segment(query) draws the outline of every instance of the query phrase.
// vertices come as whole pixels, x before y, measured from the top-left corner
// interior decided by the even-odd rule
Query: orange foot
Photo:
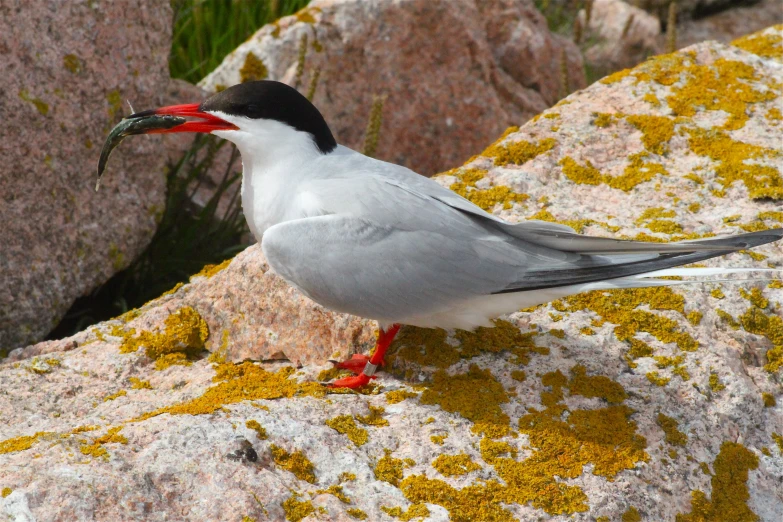
[[[361,354],[353,354],[351,358],[345,361],[339,362],[335,361],[331,361],[335,368],[348,370],[357,375],[360,374],[370,360],[368,356]],[[381,366],[383,366],[383,362],[381,362]]]
[[[358,375],[338,379],[326,385],[330,388],[342,388],[357,389],[369,383],[371,379],[375,379],[375,376],[369,377],[363,373],[359,373]]]

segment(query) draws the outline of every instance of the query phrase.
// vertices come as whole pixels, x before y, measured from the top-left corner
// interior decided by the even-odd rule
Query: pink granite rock
[[[170,86],[167,62],[171,28],[171,10],[167,3],[125,1],[101,3],[36,0],[4,3],[0,48],[4,73],[0,82],[0,113],[4,122],[0,128],[0,192],[3,202],[0,211],[0,348],[9,349],[42,339],[58,322],[74,299],[91,291],[129,263],[146,245],[156,229],[156,216],[164,204],[166,150],[160,137],[149,136],[127,141],[113,154],[101,192],[94,191],[98,155],[108,130],[129,110],[126,101],[138,109],[168,103],[170,92],[184,89],[181,84]]]
[[[529,0],[406,0],[402,1],[316,0],[301,12],[263,28],[233,52],[200,84],[210,92],[249,79],[270,78],[299,86],[300,92],[307,93],[315,75],[319,76],[313,101],[325,115],[339,142],[361,151],[374,95],[387,94],[377,157],[403,164],[427,176],[464,160],[468,151],[476,151],[510,124],[524,121],[560,99],[560,55],[565,52],[571,91],[585,86],[581,57],[574,43],[550,33],[545,20]],[[296,73],[301,39],[308,39],[303,74]]]
[[[704,520],[728,518],[776,522],[783,518],[783,323],[781,282],[714,283],[661,289],[591,293],[511,314],[495,328],[473,333],[403,328],[376,383],[384,394],[326,394],[312,382],[323,379],[330,351],[362,350],[372,343],[370,323],[329,312],[300,297],[266,268],[258,247],[252,247],[221,269],[192,278],[192,282],[126,316],[96,326],[73,337],[16,350],[0,366],[0,513],[18,520],[397,520],[401,517],[434,520]],[[591,234],[667,239],[777,227],[783,222],[783,147],[779,138],[783,105],[782,26],[726,46],[707,42],[617,74],[571,96],[438,181],[463,192],[508,220],[557,219]],[[710,261],[708,266],[782,267],[783,247],[780,243]],[[166,349],[190,351],[191,366],[160,364]],[[227,361],[280,355],[306,363],[301,369],[281,361],[234,364]],[[695,85],[711,100],[692,99]]]

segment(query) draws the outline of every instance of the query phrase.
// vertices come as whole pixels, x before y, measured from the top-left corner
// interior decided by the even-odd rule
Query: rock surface
[[[316,75],[317,84],[313,101],[325,116],[340,143],[361,151],[374,95],[387,95],[376,157],[402,164],[428,176],[464,160],[467,151],[478,150],[510,124],[522,122],[561,99],[560,54],[566,53],[570,91],[585,86],[581,55],[574,44],[549,32],[546,21],[530,0],[400,0],[316,0],[305,10],[263,28],[233,52],[200,84],[210,92],[245,80],[269,78],[298,86],[301,92],[308,93]],[[307,38],[302,72],[297,73],[302,38]]]
[[[677,32],[677,45],[681,48],[706,40],[714,40],[719,42],[726,43],[747,34],[753,33],[771,25],[783,23],[783,7],[779,0],[764,0],[751,5],[739,5],[707,17],[695,20],[691,19],[685,19],[678,23]]]
[[[677,0],[677,7],[678,13],[684,18],[696,19],[703,18],[722,11],[738,7],[753,5],[759,2],[759,0]],[[670,0],[634,0],[631,3],[656,15],[662,20],[666,20],[669,8]]]
[[[365,322],[328,313],[295,294],[266,269],[257,246],[250,248],[221,271],[208,272],[132,314],[102,324],[72,338],[17,350],[0,367],[0,469],[0,510],[17,520],[83,519],[164,520],[422,520],[679,520],[738,520],[776,522],[783,517],[782,283],[711,284],[586,294],[509,315],[494,328],[470,333],[404,328],[378,381],[381,394],[327,394],[312,382],[326,378],[326,353],[347,350],[350,336],[361,350],[372,340]],[[670,239],[775,227],[783,223],[783,145],[779,139],[783,104],[783,26],[744,38],[733,46],[704,43],[604,79],[508,134],[469,163],[436,179],[508,219],[558,219],[590,234]],[[780,243],[708,262],[709,266],[782,267],[783,247]],[[272,357],[274,350],[299,359],[310,349],[318,354],[300,371],[286,363],[230,363],[245,357]],[[324,328],[309,339],[295,329]],[[214,355],[202,359],[204,344]]]
[[[185,90],[193,94],[193,87],[170,83],[167,59],[171,36],[171,10],[166,2],[126,1],[93,4],[86,2],[70,3],[65,7],[53,0],[3,3],[3,23],[0,45],[4,74],[0,80],[0,114],[4,115],[0,132],[0,195],[0,223],[0,349],[6,350],[42,339],[59,321],[74,299],[90,291],[126,265],[144,248],[156,229],[156,216],[165,202],[165,150],[160,136],[129,140],[113,154],[100,193],[94,193],[95,171],[100,150],[108,130],[127,112],[126,99],[139,109],[167,103],[169,94]]]
[[[585,9],[579,12],[580,25],[585,28],[583,38],[587,43],[584,53],[585,60],[594,72],[602,75],[639,64],[649,56],[660,53],[659,39],[661,34],[660,22],[658,18],[621,0],[595,0],[592,5],[590,20],[587,21]]]

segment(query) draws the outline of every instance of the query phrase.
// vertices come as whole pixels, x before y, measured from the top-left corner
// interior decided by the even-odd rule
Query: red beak
[[[183,104],[163,107],[157,109],[139,112],[128,117],[128,119],[143,117],[154,115],[168,115],[191,118],[198,118],[202,121],[188,121],[178,126],[167,129],[156,129],[150,130],[144,133],[168,133],[195,132],[208,133],[218,130],[238,130],[238,127],[228,122],[217,117],[199,110],[199,104]]]

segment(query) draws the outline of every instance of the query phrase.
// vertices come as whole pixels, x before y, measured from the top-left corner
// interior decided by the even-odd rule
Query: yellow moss
[[[483,460],[489,464],[494,464],[498,458],[504,455],[510,455],[512,459],[516,459],[518,452],[515,448],[508,443],[501,441],[496,441],[485,437],[480,440],[480,452]]]
[[[773,107],[768,110],[766,117],[772,125],[777,125],[779,121],[783,120],[783,113],[777,108]]]
[[[511,378],[519,382],[521,382],[525,381],[526,377],[526,375],[524,371],[519,370],[515,370],[511,372]]]
[[[388,449],[384,449],[384,456],[378,460],[373,470],[376,479],[387,482],[395,486],[398,486],[403,476],[403,460],[392,457],[391,451]]]
[[[346,513],[353,518],[360,520],[365,520],[369,517],[368,516],[364,511],[358,508],[350,508],[346,510]]]
[[[771,393],[763,392],[762,394],[762,398],[764,406],[765,407],[775,407],[777,403],[775,398]]]
[[[357,447],[365,444],[369,439],[367,430],[358,427],[354,419],[351,415],[342,415],[325,421],[327,425],[338,432],[347,436]]]
[[[300,451],[288,452],[284,449],[276,445],[272,444],[270,450],[275,464],[292,473],[299,479],[313,484],[317,481],[314,472],[314,466],[310,460]]]
[[[602,128],[608,127],[616,122],[616,118],[615,115],[608,113],[593,113],[594,119],[592,123],[596,126]]]
[[[32,447],[39,439],[51,435],[55,434],[51,432],[38,432],[31,436],[22,436],[9,439],[0,442],[0,454],[13,453],[13,452],[24,451]]]
[[[571,370],[571,378],[568,385],[571,395],[581,395],[585,397],[591,398],[595,397],[603,399],[610,403],[621,403],[628,397],[621,385],[604,376],[587,376],[585,367],[581,365],[576,365]]]
[[[203,267],[199,272],[189,277],[192,279],[198,277],[203,277],[210,278],[223,270],[229,266],[233,260],[233,258],[230,258],[219,264],[208,264]]]
[[[502,204],[504,209],[508,209],[512,208],[513,203],[526,201],[530,197],[526,194],[521,194],[514,192],[511,188],[504,186],[492,186],[487,189],[480,189],[476,188],[476,182],[484,178],[488,171],[472,168],[464,170],[456,169],[450,173],[459,179],[450,186],[451,190],[485,210],[490,211],[494,209],[495,205]]]
[[[701,185],[704,183],[704,179],[700,176],[694,173],[690,173],[683,176],[683,177],[692,181],[693,181],[699,185]],[[696,203],[692,204],[693,205],[699,205],[694,209],[696,210],[691,210],[691,212],[696,212],[700,208],[700,204]],[[690,206],[689,209],[690,211]]]
[[[333,485],[326,489],[320,489],[315,491],[315,494],[329,494],[334,496],[343,503],[348,504],[352,501],[344,492],[342,486],[338,485]]]
[[[257,435],[260,440],[266,440],[268,437],[266,430],[262,427],[258,421],[254,420],[248,420],[245,424],[247,428],[256,431]]]
[[[749,52],[765,58],[783,59],[783,38],[780,34],[776,34],[772,32],[764,34],[759,32],[744,36],[732,42],[733,45]],[[769,30],[775,30],[779,31],[783,30],[783,25],[772,26]]]
[[[689,205],[688,208],[689,212],[696,213],[701,209],[701,204],[697,202]]]
[[[724,442],[716,459],[713,464],[714,474],[711,480],[712,490],[710,499],[701,490],[692,491],[691,512],[687,514],[679,514],[675,517],[677,522],[699,522],[704,521],[727,522],[754,522],[761,519],[748,507],[749,493],[747,483],[749,471],[757,469],[758,465],[758,457],[742,445],[732,442]]]
[[[623,80],[623,79],[631,74],[631,69],[625,69],[616,72],[600,80],[601,83],[606,84],[611,84],[619,82]]]
[[[443,445],[446,439],[447,437],[448,439],[448,434],[444,435],[434,435],[430,437],[431,441],[435,444],[439,445]]]
[[[599,170],[595,168],[588,159],[585,166],[580,165],[570,157],[566,156],[558,163],[562,168],[563,174],[572,181],[578,184],[583,184],[598,185],[605,179]]]
[[[505,436],[509,431],[510,418],[501,410],[500,405],[509,401],[508,395],[502,386],[494,377],[489,370],[483,370],[475,365],[471,365],[468,373],[451,376],[441,369],[433,375],[433,382],[425,389],[420,398],[420,404],[438,404],[444,410],[451,413],[457,413],[474,423],[471,431],[476,434],[485,434],[491,437]]]
[[[637,332],[648,332],[663,343],[676,343],[681,350],[694,351],[698,348],[698,342],[685,332],[678,331],[679,325],[676,321],[647,311],[635,309],[645,303],[651,310],[675,310],[684,316],[684,298],[667,287],[649,288],[607,291],[596,291],[574,295],[553,302],[553,307],[560,312],[573,312],[583,310],[593,311],[605,320],[616,325],[614,333],[619,341],[631,340]]]
[[[703,313],[695,310],[690,312],[686,315],[686,317],[691,324],[695,326],[698,326],[703,318]]]
[[[286,520],[292,522],[299,522],[315,512],[315,508],[311,501],[300,501],[298,494],[294,493],[288,499],[281,503],[281,505],[285,513]]]
[[[383,407],[379,407],[368,405],[370,412],[369,414],[364,416],[360,415],[355,416],[356,420],[365,425],[376,426],[389,426],[389,421],[381,416],[385,413],[385,409]]]
[[[396,404],[401,402],[409,398],[413,398],[418,397],[418,393],[413,392],[405,389],[401,389],[388,392],[384,395],[388,404]]]
[[[149,381],[142,380],[138,378],[134,377],[130,377],[129,380],[131,384],[131,389],[153,389]]]
[[[469,455],[462,453],[455,455],[439,455],[431,464],[438,472],[447,477],[463,475],[481,469],[481,466],[472,461]]]
[[[9,496],[13,491],[12,489],[8,487],[4,487],[2,490],[2,492],[0,495],[3,498],[5,498]]]
[[[163,369],[174,364],[189,364],[188,357],[195,357],[204,349],[205,343],[209,336],[209,331],[206,323],[196,310],[191,307],[183,307],[167,317],[165,321],[165,329],[164,333],[144,331],[137,337],[132,337],[136,331],[132,329],[124,335],[124,339],[120,347],[120,353],[135,353],[140,347],[145,346],[146,355],[152,359],[156,360],[156,369]]]
[[[127,392],[125,390],[121,390],[113,394],[108,396],[103,399],[103,403],[104,402],[110,401],[122,396],[126,396]]]
[[[114,443],[127,444],[127,438],[119,433],[123,428],[120,426],[118,427],[114,427],[109,429],[106,434],[100,437],[93,439],[91,443],[83,442],[81,444],[80,451],[82,454],[90,456],[94,458],[103,458],[104,460],[108,460],[108,453],[103,444]]]
[[[721,309],[716,309],[716,312],[719,317],[729,325],[732,329],[737,330],[740,326],[738,322],[728,313]]]
[[[760,288],[754,287],[751,292],[747,292],[744,288],[739,288],[740,295],[745,299],[751,302],[755,306],[762,309],[767,308],[770,302],[763,296]]]
[[[425,518],[429,517],[430,513],[428,509],[424,503],[414,503],[409,507],[407,511],[403,511],[401,507],[393,507],[381,506],[380,509],[392,517],[397,518],[405,522],[413,520],[415,518]]]
[[[639,512],[635,507],[631,506],[628,510],[624,512],[621,518],[621,522],[641,522],[641,516]]]
[[[632,338],[628,341],[630,341],[631,345],[631,349],[628,351],[628,355],[633,359],[652,356],[654,350],[646,343],[637,339]]]
[[[689,145],[692,151],[698,155],[708,157],[718,163],[715,167],[716,180],[726,188],[736,181],[740,181],[744,183],[752,199],[770,198],[775,199],[783,199],[783,178],[776,167],[745,163],[750,160],[756,160],[766,157],[776,157],[780,154],[774,150],[734,140],[727,134],[718,130],[707,130],[699,128],[691,128],[686,130],[690,134]]]
[[[714,298],[719,299],[723,299],[725,298],[725,294],[723,292],[721,288],[716,288],[710,291],[710,295]]]
[[[771,436],[774,441],[778,447],[779,452],[783,455],[783,436],[774,432],[773,432]]]
[[[251,362],[245,362],[236,365],[231,363],[220,364],[216,368],[216,374],[212,381],[218,384],[209,388],[198,398],[158,409],[132,420],[139,421],[166,413],[174,415],[183,414],[196,415],[212,413],[226,405],[248,400],[289,398],[295,396],[310,396],[323,397],[325,393],[322,387],[316,383],[301,383],[289,378],[296,370],[291,367],[285,367],[274,373],[269,372]]]
[[[242,83],[267,79],[268,74],[268,70],[263,61],[252,52],[248,52],[244,62],[239,71],[241,84]]]
[[[646,149],[651,152],[657,154],[664,154],[668,149],[666,145],[674,135],[675,119],[663,116],[643,115],[627,115],[626,120],[642,132],[642,141]]]
[[[642,98],[645,101],[657,107],[660,106],[661,102],[660,101],[656,95],[650,92],[645,94]]]
[[[498,143],[503,137],[495,143],[491,145],[481,153],[482,156],[494,158],[494,164],[499,166],[510,165],[508,164],[522,165],[536,157],[553,149],[556,144],[555,140],[551,138],[545,138],[537,143],[533,143],[526,141],[513,142],[502,145]]]
[[[687,435],[678,429],[678,424],[676,420],[661,413],[659,413],[657,417],[657,422],[658,424],[664,432],[666,442],[673,445],[684,446],[687,442]]]
[[[658,375],[660,374],[656,371],[646,373],[647,379],[653,384],[659,386],[665,386],[669,383],[671,379]]]

